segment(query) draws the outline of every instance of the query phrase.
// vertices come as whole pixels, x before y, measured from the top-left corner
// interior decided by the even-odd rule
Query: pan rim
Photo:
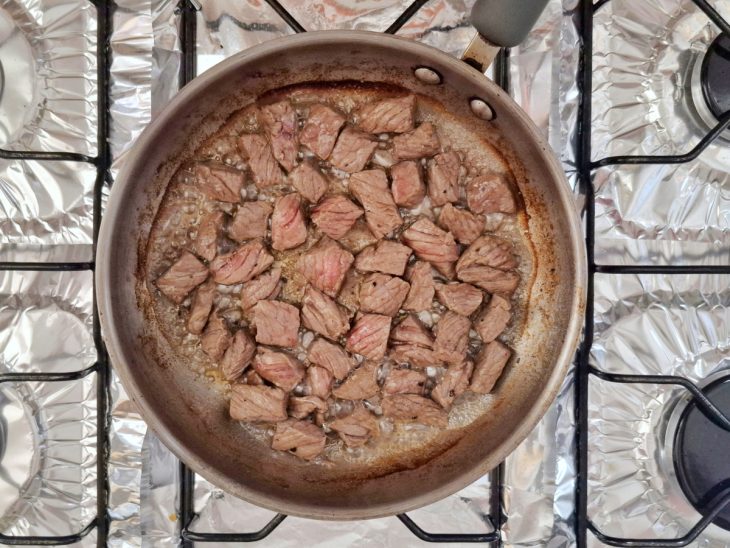
[[[434,47],[405,38],[371,31],[329,30],[290,35],[265,42],[230,57],[194,79],[178,93],[140,135],[112,188],[106,210],[101,222],[96,255],[95,288],[102,334],[112,364],[128,394],[148,426],[169,449],[192,470],[215,485],[222,486],[233,495],[265,508],[290,515],[308,518],[334,520],[371,519],[407,512],[439,500],[472,483],[503,461],[530,433],[555,399],[574,357],[582,330],[587,288],[587,261],[580,218],[562,167],[549,145],[534,123],[512,98],[479,71]],[[379,44],[437,59],[483,87],[512,109],[521,123],[529,129],[537,145],[542,151],[552,177],[565,183],[558,186],[559,204],[568,216],[566,220],[574,262],[573,273],[575,284],[571,291],[570,316],[561,349],[536,404],[529,410],[518,427],[476,465],[453,480],[418,496],[405,495],[401,501],[341,509],[328,505],[326,500],[316,507],[297,503],[250,488],[202,461],[171,432],[143,396],[143,391],[123,356],[121,340],[115,326],[109,280],[112,254],[110,245],[124,215],[121,198],[130,182],[130,177],[142,159],[135,151],[145,150],[159,135],[172,117],[177,115],[178,106],[233,68],[287,48],[315,44],[324,40],[354,44],[370,45],[376,36]]]

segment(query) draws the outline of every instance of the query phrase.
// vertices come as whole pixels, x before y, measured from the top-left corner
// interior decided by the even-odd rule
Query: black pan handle
[[[471,13],[471,22],[478,34],[474,38],[462,55],[462,59],[482,72],[486,70],[501,47],[512,47],[521,43],[530,31],[544,10],[548,0],[476,0]]]

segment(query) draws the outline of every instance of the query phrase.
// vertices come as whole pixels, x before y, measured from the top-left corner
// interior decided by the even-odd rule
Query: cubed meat
[[[475,393],[484,394],[490,393],[500,376],[511,355],[511,351],[507,346],[496,340],[495,340],[483,346],[476,359],[473,373],[469,389]]]
[[[412,252],[410,248],[399,243],[388,240],[383,240],[375,246],[371,246],[365,249],[358,254],[355,261],[355,268],[364,272],[380,272],[400,276],[404,274],[408,260]]]
[[[260,201],[255,201],[251,202],[246,202],[239,206],[233,218],[228,227],[228,236],[235,241],[242,242],[252,239],[263,238],[267,235],[268,221],[273,209],[270,203]]]
[[[300,133],[300,143],[305,146],[321,159],[326,160],[330,155],[337,139],[340,129],[344,124],[346,120],[344,116],[326,105],[316,104],[310,107],[308,117]]]
[[[343,195],[335,195],[326,198],[311,210],[311,218],[313,223],[325,234],[331,238],[338,240],[342,238],[352,227],[357,220],[364,214],[363,210]]]
[[[448,411],[456,398],[467,390],[473,370],[473,365],[470,361],[465,361],[460,364],[449,367],[433,389],[430,397]]]
[[[208,322],[201,336],[201,348],[215,363],[222,358],[232,341],[232,336],[223,318],[215,311],[210,317]]]
[[[268,135],[274,157],[287,171],[291,171],[296,165],[299,145],[298,138],[298,126],[296,113],[287,99],[261,108],[261,118]]]
[[[349,183],[349,189],[353,195],[362,205],[365,210],[365,216],[368,226],[373,234],[380,239],[401,225],[403,221],[399,213],[387,184],[387,178],[385,172],[381,170],[368,170],[352,174]]]
[[[339,243],[352,252],[357,253],[361,251],[365,248],[377,242],[378,240],[372,233],[368,227],[366,222],[362,218],[357,220],[349,231],[340,239],[338,239]]]
[[[420,165],[415,161],[403,161],[392,166],[390,172],[392,181],[391,188],[394,201],[399,206],[409,208],[414,208],[420,205],[425,196],[426,190],[422,177]]]
[[[390,330],[391,317],[387,316],[375,314],[364,314],[357,319],[355,325],[350,332],[347,337],[346,349],[351,352],[362,355],[373,360],[380,360],[384,357]]]
[[[387,417],[397,420],[399,420],[444,428],[448,427],[448,414],[438,405],[430,399],[414,394],[397,394],[384,397],[382,402],[383,414]]]
[[[452,283],[448,284],[436,284],[435,288],[439,301],[449,309],[463,316],[470,316],[480,305],[483,298],[483,292],[479,289],[467,283]]]
[[[468,245],[474,241],[484,232],[485,226],[485,220],[483,216],[471,213],[468,210],[457,208],[450,203],[443,206],[439,215],[438,224],[447,231],[451,232],[460,243]]]
[[[276,299],[281,291],[281,268],[272,268],[271,270],[245,283],[241,291],[240,300],[242,309],[247,310],[255,306],[259,301]]]
[[[415,98],[412,94],[404,97],[389,98],[367,104],[360,108],[357,113],[358,125],[363,131],[376,134],[381,133],[402,133],[414,129]]]
[[[321,454],[324,449],[326,441],[326,435],[321,428],[307,421],[292,419],[277,423],[275,432],[272,441],[272,448],[276,450],[285,451],[290,451],[299,458],[306,460],[311,460]]]
[[[429,161],[427,170],[428,182],[428,194],[431,200],[432,205],[437,206],[441,206],[447,203],[457,202],[459,199],[459,177],[461,165],[460,155],[455,151],[451,151],[435,155],[433,159]]]
[[[310,285],[306,289],[302,300],[301,309],[301,314],[302,322],[305,327],[330,339],[335,340],[346,333],[349,329],[349,319],[346,309],[338,304],[331,298]]]
[[[330,428],[335,431],[348,447],[360,447],[366,444],[369,439],[377,436],[378,432],[378,425],[374,416],[366,409],[361,405],[356,405],[352,413],[344,417],[339,418],[333,421],[329,424]]]
[[[305,367],[301,362],[289,354],[284,352],[274,351],[264,347],[258,347],[258,351],[253,360],[253,366],[256,372],[264,379],[272,383],[280,388],[289,392],[303,380],[305,376]]]
[[[397,136],[393,138],[393,155],[396,160],[411,160],[433,156],[440,151],[440,141],[438,135],[434,126],[428,122],[424,122],[415,129],[406,133]]]
[[[519,274],[513,271],[505,271],[486,266],[470,266],[462,269],[458,273],[458,278],[463,281],[477,286],[490,293],[508,296],[514,292],[519,284],[520,279]]]
[[[223,225],[225,215],[221,210],[216,210],[203,217],[198,227],[196,237],[192,244],[192,251],[200,257],[210,262],[217,255],[217,247],[219,232]]]
[[[217,287],[213,280],[208,280],[197,289],[192,301],[187,323],[187,328],[190,333],[195,334],[200,334],[208,321],[209,316],[213,306]]]
[[[289,180],[300,195],[310,202],[315,203],[323,196],[328,187],[328,182],[314,163],[310,161],[304,161],[289,173]]]
[[[402,233],[402,241],[414,250],[417,257],[430,263],[445,276],[449,278],[453,277],[453,262],[459,258],[459,249],[452,235],[438,227],[428,219],[420,218]]]
[[[376,140],[371,136],[349,126],[347,126],[340,134],[333,149],[329,159],[330,163],[335,167],[349,173],[353,173],[362,171],[369,161],[378,144]]]
[[[208,277],[208,268],[191,253],[187,251],[183,251],[179,259],[169,267],[167,271],[161,276],[155,282],[159,290],[169,299],[176,304],[180,304],[194,288],[203,283]]]
[[[243,172],[225,165],[208,162],[204,163],[198,163],[195,167],[195,171],[197,182],[197,186],[208,198],[222,202],[233,203],[239,202],[241,198],[241,190],[245,182],[245,176]]]
[[[474,265],[487,266],[502,270],[510,270],[516,268],[518,264],[510,243],[490,235],[484,235],[475,240],[462,254],[457,263],[456,267],[457,271]]]
[[[231,388],[230,415],[233,420],[251,422],[275,422],[287,420],[287,393],[281,389],[262,385],[233,384]]]
[[[248,164],[251,171],[255,185],[261,189],[269,187],[283,184],[283,174],[281,169],[273,155],[269,144],[263,136],[256,134],[244,134],[239,137],[238,145],[240,149],[248,160]]]
[[[417,394],[422,395],[425,391],[426,382],[428,378],[426,374],[420,371],[405,369],[391,369],[386,378],[383,387],[383,392],[385,395],[402,394]]]
[[[298,342],[298,333],[300,322],[298,309],[290,304],[278,301],[262,300],[253,307],[254,315],[254,322],[256,329],[256,343],[293,348]]]
[[[468,345],[468,339],[471,323],[469,319],[461,315],[451,311],[447,311],[440,319],[435,328],[435,340],[434,347],[435,355],[440,359],[450,364],[457,364],[462,362],[465,358]]]
[[[469,181],[466,187],[467,205],[471,211],[478,214],[483,213],[507,213],[511,214],[516,212],[516,204],[513,192],[511,186],[506,180],[504,176],[494,173],[478,177]]]
[[[474,322],[474,328],[477,332],[484,343],[488,343],[496,339],[504,330],[508,324],[511,318],[511,304],[509,300],[495,293],[491,298],[487,306],[483,308],[477,316]]]
[[[364,312],[368,312],[390,316],[395,316],[399,310],[408,293],[410,287],[408,283],[397,277],[393,277],[379,273],[371,273],[366,276],[360,284],[359,295],[360,310]]]
[[[232,285],[247,281],[257,276],[269,268],[273,262],[273,258],[260,240],[253,240],[226,254],[217,256],[210,264],[211,272],[216,283],[227,285]]]
[[[306,385],[310,395],[325,399],[330,395],[332,389],[333,375],[331,371],[323,367],[313,365],[307,368],[306,377]]]
[[[340,345],[331,343],[319,337],[313,341],[308,350],[308,358],[311,363],[325,368],[331,371],[335,379],[339,381],[343,380],[357,363],[352,356],[348,355]]]
[[[433,277],[431,271],[431,266],[428,262],[418,261],[407,269],[406,274],[406,278],[410,284],[410,288],[409,293],[403,305],[403,309],[410,310],[417,312],[426,311],[431,309],[435,291]]]
[[[242,380],[245,384],[256,386],[265,385],[264,381],[253,368],[252,368],[245,371],[243,375]]]
[[[389,356],[395,363],[408,365],[419,368],[434,367],[438,367],[442,366],[444,362],[436,356],[435,352],[429,348],[412,344],[398,344],[393,346]]]
[[[376,362],[366,361],[359,367],[352,372],[348,378],[344,380],[340,386],[334,388],[332,392],[335,397],[348,400],[363,400],[375,396],[380,391],[377,382],[377,374],[379,366]]]
[[[431,333],[425,325],[413,314],[409,314],[398,324],[391,329],[390,339],[393,344],[413,344],[429,348],[433,348],[434,339]]]
[[[307,230],[301,207],[301,197],[296,193],[290,193],[276,199],[271,219],[271,232],[272,248],[276,250],[282,251],[296,247],[302,244],[306,240],[307,234]]]
[[[240,377],[244,370],[249,366],[256,351],[256,345],[248,332],[245,328],[237,331],[233,337],[231,344],[225,352],[221,361],[221,370],[225,379],[229,381],[233,381]]]
[[[299,271],[313,286],[331,297],[336,296],[348,271],[354,260],[353,254],[340,247],[335,241],[324,235],[317,243],[298,260],[297,267]]]
[[[358,297],[359,286],[363,276],[356,269],[352,269],[348,271],[339,293],[336,299],[338,303],[346,307],[351,314],[357,312],[359,306]]]
[[[316,411],[322,412],[326,412],[327,408],[327,403],[322,399],[315,396],[303,396],[301,397],[291,397],[289,400],[288,414],[291,416],[298,419],[304,419],[312,413]]]

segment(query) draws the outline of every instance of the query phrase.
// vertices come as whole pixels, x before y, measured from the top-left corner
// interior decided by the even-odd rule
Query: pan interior
[[[115,366],[150,425],[183,460],[210,481],[249,501],[288,513],[320,518],[350,519],[385,515],[418,507],[460,489],[494,466],[526,435],[550,402],[562,379],[578,333],[572,317],[581,305],[582,281],[572,212],[566,202],[561,171],[524,115],[500,90],[477,73],[442,54],[420,45],[366,33],[323,33],[268,44],[225,63],[191,84],[141,139],[114,190],[110,212],[105,216],[102,243],[115,248],[101,251],[102,322]],[[147,263],[147,243],[164,195],[179,169],[213,133],[230,120],[231,114],[272,90],[294,85],[303,93],[326,81],[403,87],[421,96],[428,114],[447,117],[461,125],[469,139],[479,139],[481,149],[490,151],[492,161],[512,173],[522,195],[525,213],[509,235],[518,247],[524,276],[517,307],[523,310],[510,341],[516,354],[492,396],[464,406],[464,428],[392,447],[376,459],[335,459],[328,465],[309,465],[288,454],[273,452],[247,430],[228,419],[225,396],[216,382],[208,382],[185,360],[157,322],[147,283],[156,265]],[[472,116],[468,104],[474,96],[489,102],[498,117],[489,123]],[[443,76],[443,85],[422,84],[412,72],[425,61]]]

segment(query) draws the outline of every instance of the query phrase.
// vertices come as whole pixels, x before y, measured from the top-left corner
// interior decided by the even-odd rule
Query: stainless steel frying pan
[[[115,370],[148,424],[164,443],[196,472],[231,493],[256,504],[293,515],[325,519],[354,519],[371,518],[411,510],[456,492],[500,463],[529,433],[554,399],[575,351],[580,333],[586,280],[586,263],[579,220],[561,166],[531,120],[509,97],[478,70],[431,47],[388,35],[350,31],[330,31],[296,35],[259,45],[221,63],[186,86],[142,134],[114,185],[102,225],[98,248],[96,288],[103,333]],[[272,450],[254,440],[227,416],[227,404],[219,393],[198,379],[161,336],[146,312],[149,302],[144,273],[145,248],[151,225],[167,185],[176,169],[230,114],[268,90],[303,82],[343,81],[390,82],[435,99],[474,130],[491,136],[511,167],[524,202],[526,230],[531,244],[534,275],[528,287],[528,304],[523,326],[514,346],[517,363],[507,369],[496,390],[490,411],[457,435],[446,435],[426,452],[377,466],[315,465]],[[492,43],[477,37],[466,54],[472,64],[486,64],[499,45],[510,46],[520,41],[541,11],[544,1],[515,3],[506,0],[476,3],[473,22]],[[438,83],[422,77],[424,67],[440,77]],[[491,109],[494,118],[486,121],[484,111]]]

